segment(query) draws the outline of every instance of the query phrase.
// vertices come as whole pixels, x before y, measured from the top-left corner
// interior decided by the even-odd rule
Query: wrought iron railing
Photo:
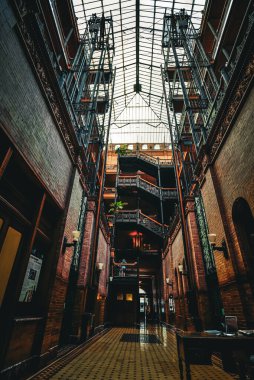
[[[150,217],[142,213],[141,210],[123,210],[125,211],[118,212],[113,216],[109,215],[108,218],[116,222],[117,223],[135,223],[147,229],[152,232],[161,237],[164,237],[168,232],[168,227],[167,225],[163,225],[157,221]]]
[[[177,192],[175,188],[165,188],[159,187],[152,183],[142,178],[138,175],[136,176],[130,176],[118,177],[117,180],[117,187],[136,187],[146,191],[155,196],[163,200],[170,199],[176,199],[177,197]]]
[[[123,154],[119,153],[120,158],[129,157],[134,157],[138,159],[142,160],[149,163],[153,165],[167,167],[173,167],[174,165],[174,164],[173,160],[169,159],[162,159],[148,155],[144,153],[137,151],[128,151]]]
[[[138,273],[137,268],[137,266],[134,267],[134,266],[129,267],[124,265],[120,265],[118,266],[114,266],[113,269],[113,278],[123,278],[123,279],[127,277],[132,277],[137,278]]]

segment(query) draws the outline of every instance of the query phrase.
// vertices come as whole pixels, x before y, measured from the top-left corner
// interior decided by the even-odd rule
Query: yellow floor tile
[[[145,330],[139,330],[132,328],[114,328],[104,335],[89,347],[85,349],[73,359],[69,361],[65,359],[65,365],[56,373],[52,375],[52,365],[45,370],[32,378],[39,380],[44,379],[65,380],[69,379],[108,380],[164,380],[180,380],[175,337],[173,334],[162,327],[150,327]],[[192,365],[191,370],[192,380],[233,380],[231,376],[215,366],[202,366]],[[140,334],[155,334],[160,340],[162,344],[154,343],[120,342],[123,334]]]

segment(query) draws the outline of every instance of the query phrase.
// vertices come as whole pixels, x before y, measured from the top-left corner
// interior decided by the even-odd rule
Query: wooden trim
[[[12,205],[4,198],[0,195],[0,206],[1,204],[1,203],[10,210],[25,224],[31,226],[32,224],[25,216]]]
[[[13,154],[13,149],[10,147],[9,147],[7,152],[3,160],[1,165],[0,166],[0,179],[1,179],[11,158]]]
[[[41,200],[37,215],[35,223],[32,234],[29,245],[29,253],[30,251],[31,253],[34,242],[39,224],[41,217],[46,198],[46,193],[44,192]]]
[[[53,192],[48,187],[44,181],[40,176],[34,169],[32,165],[28,160],[24,153],[20,151],[16,143],[13,139],[9,132],[7,127],[6,127],[4,123],[3,125],[0,120],[0,126],[7,137],[13,145],[15,149],[15,156],[18,155],[18,158],[22,158],[22,159],[27,166],[27,169],[29,169],[31,173],[36,179],[38,181],[38,185],[42,187],[47,193],[52,200],[61,211],[65,208],[65,205],[60,204],[58,200],[56,198]]]

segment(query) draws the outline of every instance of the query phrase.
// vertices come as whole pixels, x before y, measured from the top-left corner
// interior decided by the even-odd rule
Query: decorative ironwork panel
[[[168,199],[172,199],[177,200],[177,191],[175,190],[162,189],[162,199],[164,200]]]
[[[176,190],[161,188],[145,180],[139,176],[135,176],[131,177],[118,177],[117,182],[117,186],[122,187],[130,186],[131,187],[136,187],[146,191],[155,196],[159,198],[162,197],[163,200],[170,199],[177,199],[177,194]]]
[[[144,214],[139,211],[141,210],[136,210],[132,211],[129,211],[119,212],[115,214],[115,222],[120,223],[136,223],[151,231],[159,236],[164,237],[168,232],[168,227],[150,218]]]
[[[157,197],[160,197],[160,191],[159,187],[156,186],[146,181],[141,178],[138,178],[138,187],[152,194]]]
[[[152,156],[150,156],[144,153],[136,152],[125,152],[124,154],[120,155],[121,158],[125,158],[132,157],[139,159],[157,166],[166,166],[173,167],[174,165],[173,160],[162,159],[158,159]]]
[[[87,197],[86,197],[84,192],[83,191],[81,206],[79,215],[78,230],[81,231],[81,235],[80,238],[77,243],[75,248],[72,263],[72,267],[75,271],[78,270],[80,254],[81,254],[82,245],[83,241],[85,226],[85,217],[87,202]]]
[[[213,253],[208,237],[208,228],[203,202],[201,195],[195,197],[195,208],[200,239],[202,248],[206,274],[211,274],[215,272],[216,272],[216,270],[214,258]]]

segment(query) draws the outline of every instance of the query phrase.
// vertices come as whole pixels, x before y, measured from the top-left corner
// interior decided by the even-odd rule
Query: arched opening
[[[254,273],[254,219],[250,208],[246,200],[242,198],[238,198],[234,203],[232,212],[233,220],[237,235],[238,240],[246,270],[251,276],[253,279]]]
[[[242,298],[243,306],[247,325],[250,329],[254,327],[253,319],[254,311],[254,220],[253,215],[249,206],[246,200],[242,198],[237,198],[233,205],[232,215],[238,241],[242,257],[246,272],[242,273],[243,283],[243,289],[244,295]]]

